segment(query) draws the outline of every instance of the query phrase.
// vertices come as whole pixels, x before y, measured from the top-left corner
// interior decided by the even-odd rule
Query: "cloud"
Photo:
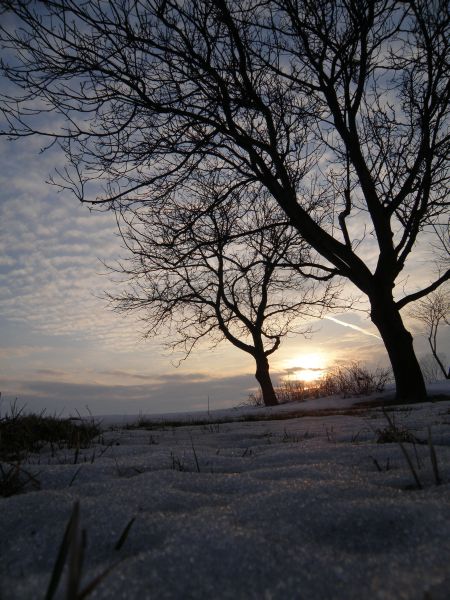
[[[155,380],[155,375],[136,373],[128,371],[112,369],[113,370],[103,370],[99,371],[99,375],[105,375],[109,377],[117,378],[138,379],[138,380],[151,381]]]
[[[99,342],[126,352],[136,346],[139,337],[136,317],[124,318],[109,310],[106,300],[100,299],[110,280],[98,276],[105,270],[99,260],[112,261],[121,254],[113,215],[104,213],[90,214],[72,198],[63,194],[56,194],[56,190],[42,182],[45,175],[39,168],[40,157],[30,164],[25,174],[19,167],[20,160],[13,163],[7,177],[5,166],[0,180],[3,196],[0,208],[1,239],[0,244],[0,315],[12,323],[27,323],[31,331],[51,336],[67,336],[75,339]],[[0,147],[6,146],[4,140]]]
[[[249,375],[241,375],[209,379],[196,373],[174,376],[169,374],[160,376],[158,380],[148,383],[124,385],[107,385],[78,383],[40,379],[17,380],[4,378],[0,380],[3,402],[7,403],[18,396],[20,405],[26,405],[27,411],[38,412],[44,409],[48,412],[66,415],[73,414],[76,410],[85,415],[89,411],[95,414],[129,414],[200,410],[205,410],[209,402],[211,409],[236,406],[246,399],[248,393],[256,387],[255,378]]]
[[[14,359],[27,357],[32,355],[38,352],[41,354],[51,351],[53,349],[49,346],[39,346],[39,347],[28,345],[21,346],[6,346],[0,347],[0,358],[5,359]]]
[[[40,376],[49,377],[47,376],[61,378],[68,375],[65,371],[54,369],[42,368],[44,369],[36,369],[35,373]]]
[[[284,372],[290,375],[303,371],[313,372],[317,372],[320,373],[324,371],[324,367],[313,367],[295,366],[291,366],[293,367],[286,368],[285,367]]]

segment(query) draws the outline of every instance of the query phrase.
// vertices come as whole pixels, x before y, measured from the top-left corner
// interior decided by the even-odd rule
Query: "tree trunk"
[[[399,310],[394,301],[391,292],[381,289],[370,296],[371,306],[371,315],[372,321],[377,327],[381,335],[390,359],[396,386],[396,399],[403,403],[426,400],[427,394],[422,372],[414,351],[412,336],[404,325]]]
[[[269,363],[267,358],[264,354],[255,356],[256,366],[256,371],[255,376],[260,386],[262,394],[263,400],[265,406],[273,406],[278,404],[278,402],[269,372]]]

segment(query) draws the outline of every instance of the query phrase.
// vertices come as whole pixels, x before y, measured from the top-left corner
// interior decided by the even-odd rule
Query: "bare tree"
[[[372,321],[379,331],[391,360],[399,401],[426,397],[426,389],[410,336],[399,310],[431,292],[450,277],[450,269],[443,270],[419,290],[403,293],[395,285],[423,235],[433,236],[436,224],[448,206],[449,97],[450,93],[448,59],[450,23],[446,0],[269,0],[261,4],[248,0],[122,0],[79,2],[75,0],[3,0],[1,7],[6,18],[2,33],[5,56],[3,72],[13,86],[2,98],[5,132],[13,138],[40,133],[61,144],[69,163],[58,182],[76,193],[79,198],[125,212],[137,204],[159,206],[161,211],[172,196],[187,194],[214,176],[224,188],[255,193],[266,189],[305,239],[339,275],[351,281],[368,299]],[[103,193],[97,190],[102,180],[105,184]]]
[[[301,320],[321,317],[324,310],[336,307],[339,285],[330,282],[334,273],[315,268],[314,277],[305,278],[301,272],[302,267],[312,268],[313,263],[309,247],[288,223],[282,224],[282,214],[273,201],[260,204],[248,197],[240,199],[230,195],[226,201],[220,200],[212,189],[207,191],[208,200],[215,195],[217,207],[213,212],[203,198],[191,197],[157,212],[135,209],[126,213],[121,224],[122,238],[127,246],[129,258],[118,265],[115,270],[127,280],[126,290],[120,297],[113,293],[110,297],[118,309],[124,311],[140,311],[147,335],[156,335],[162,331],[173,349],[182,349],[187,358],[196,344],[206,338],[216,344],[224,339],[254,358],[256,365],[256,378],[261,388],[262,398],[266,406],[277,404],[277,397],[270,377],[268,357],[279,348],[282,338],[290,332],[307,334],[312,331],[309,325],[301,325]]]
[[[427,383],[434,383],[438,381],[442,378],[441,370],[438,364],[431,353],[419,357],[419,361],[424,378]],[[445,359],[446,357],[441,355],[441,358]]]
[[[440,370],[446,379],[450,379],[450,371],[446,369],[439,355],[437,348],[437,337],[439,328],[441,324],[450,325],[450,294],[447,290],[441,289],[435,291],[425,298],[419,301],[409,309],[409,315],[419,321],[426,326],[426,333],[430,348],[433,356],[438,365]]]

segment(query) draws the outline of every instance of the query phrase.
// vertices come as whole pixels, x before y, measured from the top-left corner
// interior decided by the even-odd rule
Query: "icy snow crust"
[[[430,426],[443,484],[435,485],[428,444],[405,444],[424,488],[418,491],[398,443],[377,444],[378,431],[388,427],[380,407],[351,413],[279,419],[287,408],[240,410],[239,417],[262,414],[268,420],[217,422],[217,415],[209,414],[210,422],[177,426],[161,424],[162,418],[148,428],[128,429],[123,425],[103,425],[105,430],[97,444],[81,451],[76,465],[73,450],[60,451],[52,459],[50,451],[29,458],[25,466],[39,478],[42,490],[0,499],[0,596],[3,600],[44,598],[63,533],[75,501],[80,500],[82,527],[88,532],[83,584],[114,563],[120,561],[89,598],[116,599],[356,599],[448,599],[450,590],[450,390],[447,386],[448,400],[398,407],[390,413],[398,427],[407,429],[421,441],[427,440]],[[132,517],[136,519],[121,550],[114,550],[115,543]],[[308,409],[334,408],[319,400],[309,403]],[[333,407],[344,409],[350,402],[335,399]],[[57,598],[65,598],[64,577]],[[236,417],[236,411],[231,410],[220,418]],[[288,408],[305,410],[305,402]]]

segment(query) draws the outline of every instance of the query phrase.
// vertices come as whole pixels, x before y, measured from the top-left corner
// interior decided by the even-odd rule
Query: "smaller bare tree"
[[[442,379],[442,372],[439,365],[436,361],[434,357],[431,353],[428,353],[419,357],[419,362],[425,382],[429,384],[430,383],[434,383]],[[445,354],[440,354],[441,362],[446,363],[446,358]]]
[[[439,328],[441,324],[450,325],[450,291],[443,289],[439,289],[417,302],[409,311],[409,316],[421,322],[426,328],[425,333],[427,336],[432,355],[439,366],[440,370],[446,379],[450,379],[450,373],[445,367],[437,349],[437,337]]]
[[[131,218],[129,210],[122,218],[121,233],[131,257],[117,266],[116,271],[127,278],[126,290],[120,295],[109,295],[118,311],[141,311],[146,335],[151,336],[163,333],[169,340],[166,344],[173,350],[182,349],[186,358],[200,341],[208,339],[215,345],[224,340],[252,356],[256,364],[256,378],[260,386],[264,405],[276,405],[277,399],[269,372],[268,357],[279,348],[283,336],[293,332],[307,334],[311,329],[309,324],[300,325],[299,321],[321,316],[324,310],[337,305],[339,286],[332,281],[333,271],[316,267],[309,248],[292,227],[281,219],[282,213],[273,202],[256,203],[251,197],[237,199],[231,194],[227,202],[221,198],[212,211],[209,204],[215,192],[210,188],[206,205],[203,197],[174,198],[164,211],[136,208]]]

